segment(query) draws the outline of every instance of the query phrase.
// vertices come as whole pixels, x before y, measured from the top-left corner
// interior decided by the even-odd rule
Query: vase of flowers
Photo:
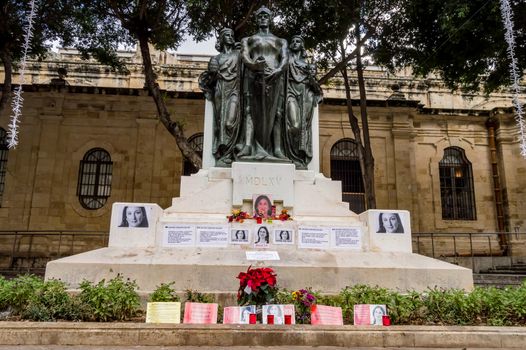
[[[301,289],[296,291],[292,292],[292,297],[296,310],[296,319],[297,323],[302,324],[309,324],[311,320],[311,307],[316,304],[317,299],[315,295],[312,291],[305,289]]]
[[[241,272],[237,277],[240,281],[237,297],[238,305],[255,305],[259,306],[271,303],[274,301],[277,292],[276,281],[276,275],[273,269],[264,267],[260,268],[251,268],[250,265],[246,272]]]

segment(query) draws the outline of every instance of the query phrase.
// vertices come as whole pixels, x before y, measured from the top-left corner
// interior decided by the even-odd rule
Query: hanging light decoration
[[[23,54],[19,71],[19,84],[14,91],[12,105],[12,113],[8,129],[8,148],[15,148],[18,144],[18,129],[22,112],[23,102],[22,91],[23,93],[22,87],[25,81],[25,74],[27,59],[27,54],[29,50],[30,42],[33,35],[33,22],[35,15],[35,0],[31,0],[30,5],[30,12],[27,19],[27,23],[24,29],[25,31],[23,49]]]
[[[516,120],[519,130],[520,153],[526,159],[526,128],[523,115],[524,113],[521,102],[519,100],[519,96],[520,88],[519,83],[520,77],[519,70],[515,53],[515,39],[513,27],[513,14],[509,0],[500,0],[500,6],[502,18],[505,30],[505,39],[508,45],[508,49],[507,50],[510,61],[510,73],[512,81],[511,87],[513,96],[512,100],[516,113],[515,121]]]

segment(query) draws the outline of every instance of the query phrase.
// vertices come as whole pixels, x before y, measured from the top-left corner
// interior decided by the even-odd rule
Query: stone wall
[[[155,104],[143,88],[144,82],[140,65],[134,55],[129,55],[129,75],[111,72],[108,68],[91,62],[80,61],[74,52],[63,52],[47,61],[30,63],[29,69],[19,146],[9,152],[5,191],[0,210],[0,226],[2,230],[108,230],[111,204],[116,201],[153,202],[164,208],[170,205],[171,198],[178,195],[183,161],[173,138],[156,118]],[[448,91],[437,78],[414,79],[408,70],[393,76],[379,69],[366,71],[371,136],[375,165],[377,208],[407,209],[411,212],[413,232],[425,231],[458,232],[496,231],[495,204],[487,135],[485,123],[495,107],[508,107],[512,104],[507,91],[487,97]],[[206,59],[195,60],[159,57],[156,69],[173,118],[181,123],[187,136],[203,131],[204,99],[197,85],[197,77],[206,66]],[[472,221],[442,220],[438,164],[445,148],[452,146],[462,147],[473,168],[477,220]],[[526,165],[519,153],[515,123],[509,109],[498,115],[502,124],[497,132],[501,179],[505,196],[505,206],[510,228],[526,231],[524,194]],[[87,210],[80,205],[77,194],[79,163],[87,151],[100,146],[110,153],[113,163],[112,192],[108,203],[99,210]],[[320,108],[320,160],[322,173],[330,177],[330,150],[337,141],[345,137],[354,138],[348,122],[341,81],[335,77],[325,89],[325,101]],[[0,116],[0,127],[7,129],[9,109]],[[68,77],[57,79],[57,67],[67,68]],[[391,102],[393,94],[402,100]]]

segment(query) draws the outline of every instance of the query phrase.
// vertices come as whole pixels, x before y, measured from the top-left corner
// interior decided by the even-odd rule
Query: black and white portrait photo
[[[234,244],[244,244],[249,242],[249,230],[246,229],[234,228],[232,230],[231,228],[230,242]]]
[[[292,244],[293,242],[293,230],[284,228],[280,228],[278,229],[274,229],[273,233],[274,243],[279,244]]]
[[[144,206],[133,206],[123,206],[122,213],[122,220],[118,227],[146,228],[149,227],[147,215],[146,210]]]
[[[270,240],[270,236],[268,228],[265,226],[256,226],[255,231],[255,238],[254,245],[257,247],[265,247],[269,245]]]
[[[378,228],[377,233],[404,233],[404,229],[401,217],[399,213],[387,212],[380,212],[378,216]]]

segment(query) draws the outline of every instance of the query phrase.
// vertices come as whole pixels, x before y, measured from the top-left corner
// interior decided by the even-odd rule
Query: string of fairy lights
[[[507,51],[510,62],[510,68],[512,96],[512,102],[516,112],[515,118],[519,131],[520,154],[526,159],[526,126],[524,120],[524,112],[519,98],[520,88],[519,84],[521,75],[519,71],[517,59],[515,53],[515,38],[513,26],[513,14],[509,0],[500,0],[500,6],[503,24],[505,29],[505,37],[508,47]],[[31,39],[33,35],[33,23],[35,15],[35,7],[36,0],[30,0],[30,11],[25,29],[22,60],[21,58],[19,73],[19,83],[13,92],[12,112],[8,129],[8,148],[15,148],[18,144],[19,125],[22,114],[23,103],[22,88],[25,81],[25,76],[28,53]]]
[[[18,144],[19,123],[22,115],[23,101],[22,95],[23,91],[22,87],[25,81],[25,75],[27,59],[27,55],[29,50],[30,42],[33,35],[33,22],[35,15],[35,0],[31,0],[30,5],[30,11],[25,28],[24,42],[23,47],[23,55],[20,63],[19,76],[19,83],[14,91],[12,105],[12,112],[8,129],[8,148],[15,148]]]
[[[519,85],[520,77],[517,59],[515,53],[515,39],[513,25],[513,14],[509,0],[500,0],[500,5],[502,18],[505,30],[505,39],[508,45],[507,51],[510,62],[511,87],[513,95],[512,100],[516,113],[515,118],[519,131],[520,154],[526,159],[526,132],[524,118],[524,113],[521,102],[519,100],[520,87]]]

